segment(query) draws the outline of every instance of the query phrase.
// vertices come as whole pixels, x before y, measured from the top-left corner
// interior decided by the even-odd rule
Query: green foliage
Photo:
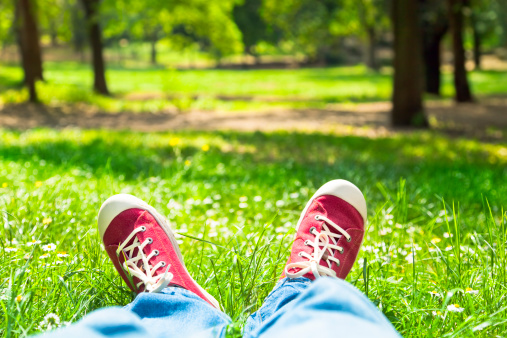
[[[471,2],[471,9],[469,14],[472,24],[480,35],[486,48],[489,48],[500,45],[507,35],[507,32],[501,23],[507,21],[507,14],[504,13],[507,7],[502,0],[475,0]],[[502,8],[503,5],[506,8]]]
[[[71,42],[73,38],[72,21],[72,11],[76,4],[76,0],[37,0],[38,16],[40,30],[39,34],[44,38],[42,40],[46,42],[67,43]]]
[[[290,52],[302,51],[306,54],[316,58],[319,49],[326,45],[331,38],[329,30],[329,26],[334,13],[339,7],[339,3],[335,1],[325,0],[321,0],[317,1],[309,0],[294,1],[290,0],[265,0],[262,12],[265,20],[281,30],[284,34],[284,40],[292,42]]]
[[[242,40],[245,48],[245,52],[256,55],[255,46],[262,41],[271,40],[273,34],[269,34],[268,30],[268,26],[261,16],[262,0],[243,0],[243,3],[235,6],[233,10],[233,17],[235,22],[242,34]]]
[[[330,27],[330,31],[335,35],[341,36],[350,35],[356,35],[364,37],[368,32],[368,30],[376,30],[374,31],[386,30],[389,26],[389,13],[388,2],[385,0],[361,0],[357,1],[353,0],[342,0],[341,6],[339,10],[335,12],[335,16]]]
[[[331,1],[325,0],[317,1],[303,0],[299,1],[283,0],[265,0],[263,11],[266,22],[276,26],[284,33],[284,39],[293,43],[291,52],[302,51],[313,58],[325,56],[332,49],[340,48],[336,41],[341,37],[348,36],[357,36],[364,37],[368,35],[377,35],[389,27],[388,4],[386,0],[349,0]]]
[[[444,137],[433,132],[401,133],[375,139],[357,136],[315,133],[254,133],[212,132],[148,133],[41,129],[23,132],[0,131],[0,208],[2,215],[0,250],[0,335],[21,336],[48,328],[47,314],[59,315],[60,323],[74,322],[94,309],[128,303],[132,297],[103,250],[96,227],[97,210],[106,198],[120,192],[134,194],[147,201],[168,217],[174,229],[183,235],[181,247],[189,271],[199,283],[217,298],[234,321],[230,333],[239,332],[247,316],[258,308],[277,280],[285,263],[299,213],[307,200],[319,186],[330,179],[343,178],[354,182],[365,194],[368,206],[368,224],[364,246],[348,280],[368,296],[405,337],[436,336],[470,336],[487,337],[501,335],[507,330],[505,301],[507,281],[506,239],[507,145]],[[465,310],[461,313],[447,311],[449,304],[457,304]],[[43,251],[43,245],[55,244],[55,250]],[[219,245],[211,245],[193,238],[199,238]],[[478,294],[466,293],[468,287]]]
[[[12,1],[1,1],[0,4],[0,46],[3,46],[7,44],[14,43],[13,28],[12,26],[14,21],[14,10]]]
[[[219,60],[225,56],[236,55],[245,52],[256,56],[263,53],[287,53],[306,57],[311,61],[323,61],[340,62],[349,47],[344,41],[344,37],[358,37],[366,44],[366,37],[373,46],[385,40],[390,25],[389,14],[390,0],[230,0],[216,1],[194,0],[184,1],[178,0],[145,2],[129,0],[102,0],[100,8],[100,19],[106,47],[125,46],[127,42],[151,42],[156,50],[158,40],[182,51],[196,45],[215,59]],[[36,0],[37,15],[43,44],[67,44],[72,42],[77,51],[82,51],[86,41],[86,33],[80,3],[76,0]],[[507,14],[505,0],[473,0],[467,13],[469,26],[473,25],[479,33],[486,48],[504,47],[507,40]],[[11,1],[3,1],[0,5],[0,44],[15,44],[12,26],[14,11]],[[432,9],[425,16],[435,16],[442,7],[442,2],[427,1],[425,6]]]
[[[168,1],[152,1],[149,6],[144,2],[128,0],[119,1],[105,0],[102,7],[106,23],[104,33],[106,37],[129,37],[142,40],[156,41],[163,37],[184,48],[199,40],[203,42],[202,47],[216,55],[220,56],[238,53],[242,51],[241,34],[237,27],[232,19],[232,10],[236,0],[216,1],[206,1],[202,0],[182,1],[178,0]]]

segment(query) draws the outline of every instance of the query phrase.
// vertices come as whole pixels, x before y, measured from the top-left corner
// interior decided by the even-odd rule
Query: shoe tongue
[[[129,254],[131,250],[126,250],[124,249],[119,253],[118,258],[122,267],[124,262],[133,258],[138,256],[140,250],[138,246],[133,249],[131,254]],[[140,259],[136,262],[136,266],[144,273],[146,273],[142,259]],[[125,247],[126,248],[132,245],[137,238],[137,236],[134,236]],[[131,276],[134,285],[137,285],[141,280],[134,276]],[[138,288],[142,291],[144,290],[144,285],[142,285]],[[125,275],[129,276],[129,272],[125,271]]]
[[[333,197],[335,196],[323,196],[316,198],[310,206],[307,212],[307,222],[311,223],[305,227],[315,227],[317,232],[321,232],[323,229],[322,225],[324,224],[323,221],[318,221],[313,218],[317,215],[323,216],[335,221],[327,211],[332,208],[333,204],[333,200],[328,197]],[[318,264],[324,267],[329,267],[326,260],[330,255],[328,250],[326,250]],[[328,225],[329,230],[334,232],[334,228],[329,226]],[[300,269],[298,268],[292,269],[297,273]],[[312,240],[316,240],[314,236],[312,236]],[[307,277],[308,274],[304,276]],[[319,247],[322,249],[322,246]]]

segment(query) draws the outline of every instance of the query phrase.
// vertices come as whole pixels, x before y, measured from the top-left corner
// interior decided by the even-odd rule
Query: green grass
[[[46,82],[38,85],[40,99],[46,104],[57,104],[83,102],[113,112],[128,110],[137,112],[152,111],[174,108],[184,111],[189,109],[239,111],[244,110],[257,111],[270,108],[324,108],[329,104],[347,102],[365,102],[390,100],[391,95],[391,75],[389,70],[379,73],[371,72],[363,66],[345,67],[268,70],[180,70],[157,68],[121,68],[109,67],[107,75],[110,90],[114,93],[114,97],[106,98],[93,94],[91,90],[92,76],[89,65],[69,62],[63,63],[54,63],[46,62],[45,67]],[[27,92],[17,86],[23,77],[20,67],[3,65],[0,69],[0,103],[17,103],[27,99]],[[478,71],[470,74],[473,91],[477,96],[500,95],[507,93],[506,72]],[[453,93],[451,74],[444,74],[443,97],[451,97]],[[127,97],[132,93],[149,93],[153,96],[144,100]]]
[[[189,271],[201,285],[217,298],[234,321],[229,332],[237,335],[249,313],[258,308],[280,275],[289,252],[294,225],[305,202],[320,185],[331,179],[342,178],[354,182],[366,195],[369,221],[364,246],[348,280],[366,294],[406,337],[435,336],[502,336],[507,330],[506,310],[507,282],[506,264],[507,145],[482,143],[474,140],[450,139],[434,132],[409,133],[374,139],[355,136],[311,133],[250,133],[214,132],[147,133],[42,129],[23,132],[0,131],[0,209],[2,213],[0,264],[0,331],[3,336],[20,336],[47,329],[44,317],[51,313],[58,315],[61,322],[74,322],[94,309],[112,305],[124,305],[133,299],[102,249],[96,227],[96,215],[101,204],[107,197],[120,192],[134,194],[150,203],[167,216],[176,230],[183,234],[213,242],[219,247],[183,236],[181,246]],[[447,311],[448,304],[457,304],[465,310],[460,313]],[[55,251],[44,252],[41,245],[56,244]],[[240,205],[240,197],[246,197],[248,206]],[[478,290],[477,294],[465,294],[467,288]],[[415,265],[408,259],[415,251]],[[32,246],[26,245],[34,240],[42,242]],[[430,295],[433,290],[442,297]]]

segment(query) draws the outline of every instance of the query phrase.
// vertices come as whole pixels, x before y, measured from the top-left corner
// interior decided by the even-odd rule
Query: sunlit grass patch
[[[108,84],[113,96],[105,97],[94,94],[91,89],[93,76],[89,65],[72,62],[63,62],[57,63],[45,62],[45,82],[38,84],[39,97],[43,103],[53,105],[83,103],[107,112],[131,111],[136,112],[152,112],[166,110],[186,111],[194,110],[247,111],[259,111],[277,108],[325,108],[337,103],[358,103],[384,101],[390,100],[392,92],[391,71],[372,72],[363,65],[319,68],[252,70],[232,70],[210,69],[179,70],[161,67],[129,68],[110,67],[106,74]],[[28,94],[21,84],[23,76],[20,68],[12,65],[1,65],[0,70],[0,104],[19,103],[27,100]],[[506,76],[505,72],[495,71],[474,71],[469,74],[474,94],[479,96],[502,95],[507,92]],[[451,74],[443,73],[443,97],[448,98],[453,97],[453,91]]]
[[[501,336],[506,330],[506,212],[507,192],[506,145],[450,138],[434,132],[402,133],[376,138],[320,133],[266,133],[204,132],[152,133],[40,129],[23,132],[0,131],[0,208],[2,215],[0,250],[0,314],[4,319],[0,325],[2,335],[23,335],[67,324],[100,307],[127,304],[133,296],[121,280],[102,248],[96,228],[96,216],[101,203],[114,193],[131,193],[147,201],[167,216],[180,237],[181,247],[188,268],[197,281],[219,300],[234,321],[231,333],[240,331],[246,317],[260,305],[279,277],[286,260],[297,218],[306,201],[320,185],[331,179],[341,178],[352,181],[364,192],[368,205],[368,225],[364,246],[348,280],[365,293],[405,336]]]

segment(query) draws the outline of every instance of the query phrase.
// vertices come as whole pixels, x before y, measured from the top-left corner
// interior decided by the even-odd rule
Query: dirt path
[[[357,132],[365,134],[384,134],[392,131],[389,125],[389,117],[390,103],[384,102],[351,105],[335,105],[328,109],[279,109],[263,112],[244,112],[238,113],[197,111],[185,113],[166,112],[154,113],[129,113],[113,114],[96,111],[88,107],[76,105],[72,106],[52,107],[28,104],[0,106],[0,127],[22,130],[37,127],[64,128],[68,127],[91,128],[126,129],[142,131],[158,131],[187,129],[194,130],[236,130],[241,131],[304,130],[313,131],[350,130],[349,126],[361,127],[367,126],[372,128],[359,128]],[[431,102],[427,104],[427,113],[434,128],[453,134],[492,139],[507,139],[507,97],[488,99],[476,104],[465,104],[457,106],[450,102]]]

